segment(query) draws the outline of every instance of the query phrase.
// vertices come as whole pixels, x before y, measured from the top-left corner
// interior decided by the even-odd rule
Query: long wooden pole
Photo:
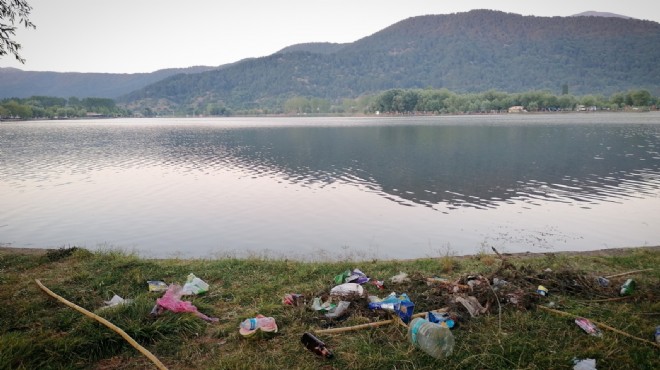
[[[44,291],[48,294],[64,304],[78,311],[87,316],[100,322],[123,337],[127,341],[135,348],[153,362],[158,369],[167,370],[164,364],[150,352],[139,344],[120,328],[103,318],[63,298],[50,290],[46,287],[37,279],[35,279],[36,284]]]
[[[346,332],[369,328],[372,328],[394,323],[399,322],[400,320],[398,317],[394,319],[386,320],[364,324],[348,327],[318,330],[315,331],[316,334],[333,334]],[[412,315],[412,318],[420,317],[424,317],[427,313],[425,312]],[[442,308],[434,311],[442,312],[446,312],[448,308]]]

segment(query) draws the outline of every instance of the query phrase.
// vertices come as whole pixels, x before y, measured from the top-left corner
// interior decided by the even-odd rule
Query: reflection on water
[[[260,176],[280,175],[292,183],[325,185],[342,182],[361,185],[389,199],[405,204],[415,203],[445,210],[460,207],[491,208],[503,202],[514,200],[598,203],[653,192],[658,189],[658,126],[645,127],[557,126],[418,126],[390,126],[338,128],[330,127],[308,127],[274,130],[242,130],[218,137],[214,147],[226,148],[233,144],[236,149],[230,156],[229,161]],[[184,159],[202,166],[206,159],[215,158],[216,152]],[[173,151],[172,156],[180,158],[180,151]]]
[[[624,222],[604,211],[620,215],[642,209],[638,203],[654,206],[660,192],[660,120],[657,114],[586,114],[377,119],[284,119],[136,120],[0,123],[0,202],[6,210],[0,217],[0,243],[22,246],[59,246],[52,243],[107,243],[131,246],[146,254],[161,255],[163,250],[189,256],[249,249],[286,255],[324,250],[331,259],[340,248],[366,249],[377,258],[418,257],[449,249],[458,254],[469,253],[488,244],[525,250],[544,248],[601,248],[603,241],[594,241],[583,231],[596,227],[618,230],[619,235],[630,231],[630,218]],[[651,230],[659,222],[654,214],[635,214],[633,222]],[[641,243],[660,243],[660,233],[646,230]],[[608,247],[639,245],[640,239],[614,239],[615,243],[638,243]],[[557,218],[572,220],[573,227],[557,226]],[[593,224],[594,215],[605,219]],[[579,240],[599,245],[580,245]]]

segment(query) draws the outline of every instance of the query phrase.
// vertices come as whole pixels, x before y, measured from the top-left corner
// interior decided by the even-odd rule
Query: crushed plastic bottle
[[[438,324],[430,322],[422,318],[415,318],[410,324],[408,334],[412,344],[434,358],[441,359],[450,356],[453,350],[455,341],[453,335],[449,329]]]
[[[239,329],[239,333],[244,337],[248,338],[254,336],[257,332],[272,333],[277,333],[278,329],[275,319],[272,317],[266,317],[262,315],[256,315],[256,317],[250,318],[243,321],[240,325]]]
[[[309,332],[305,332],[301,338],[301,342],[307,349],[316,354],[320,356],[324,357],[331,360],[334,356],[332,352],[326,347],[325,343]]]

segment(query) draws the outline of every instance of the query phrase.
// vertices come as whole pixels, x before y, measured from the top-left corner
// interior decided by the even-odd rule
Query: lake
[[[660,245],[660,113],[591,113],[416,117],[321,118],[219,118],[75,120],[0,123],[0,246],[35,248],[84,247],[93,250],[119,249],[149,258],[265,257],[304,260],[357,260],[414,258],[491,252],[491,246],[502,252],[549,252]]]

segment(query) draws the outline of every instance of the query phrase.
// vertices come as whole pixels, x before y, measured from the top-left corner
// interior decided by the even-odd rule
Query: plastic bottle
[[[430,322],[422,318],[415,318],[410,324],[408,333],[412,344],[422,350],[429,355],[437,359],[441,359],[448,356],[452,353],[454,345],[454,337],[449,329],[438,324]]]
[[[312,334],[308,332],[306,332],[302,335],[301,340],[302,344],[309,350],[314,353],[325,358],[329,359],[333,358],[333,354],[326,346],[324,342],[323,342]]]
[[[272,328],[276,326],[274,318],[270,317],[265,317],[261,315],[257,315],[256,317],[247,319],[240,323],[240,328],[246,331],[252,331],[258,328],[267,331],[272,331]]]

